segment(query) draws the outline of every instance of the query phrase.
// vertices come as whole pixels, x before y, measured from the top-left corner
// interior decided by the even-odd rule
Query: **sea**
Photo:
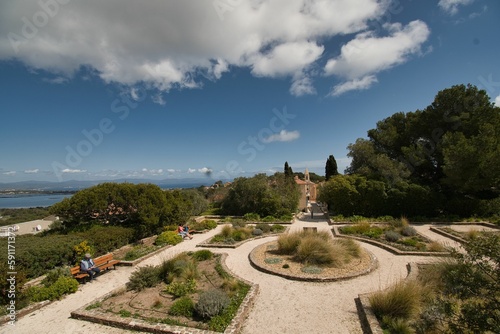
[[[71,194],[22,194],[8,195],[2,194],[0,197],[0,209],[7,208],[20,208],[43,207],[47,207],[52,205],[72,196]]]

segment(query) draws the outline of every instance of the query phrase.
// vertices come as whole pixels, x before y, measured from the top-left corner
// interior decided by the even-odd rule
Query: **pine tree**
[[[325,171],[325,176],[327,182],[331,177],[339,174],[338,171],[338,169],[336,161],[333,155],[330,155],[327,160],[326,162]]]
[[[293,173],[292,169],[288,164],[288,162],[285,162],[284,169],[285,178],[286,177],[293,178]]]

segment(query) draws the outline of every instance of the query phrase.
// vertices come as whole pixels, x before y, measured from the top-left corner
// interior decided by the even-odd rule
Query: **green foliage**
[[[126,285],[128,290],[141,291],[147,288],[153,287],[158,284],[161,280],[160,271],[160,267],[154,266],[149,265],[149,266],[140,267],[135,270],[131,275],[129,281]]]
[[[267,216],[263,218],[262,221],[265,222],[274,222],[278,220],[273,216]]]
[[[51,212],[60,216],[69,224],[84,224],[89,221],[97,222],[102,224],[117,225],[134,228],[136,237],[139,238],[159,233],[165,225],[170,225],[180,221],[186,221],[194,210],[193,201],[200,199],[198,195],[191,197],[192,193],[177,190],[165,191],[154,184],[108,183],[105,183],[76,192],[71,198],[67,198],[51,207]]]
[[[161,277],[168,283],[172,283],[175,279],[186,280],[191,279],[195,279],[198,277],[197,266],[194,259],[192,259],[187,253],[182,253],[177,255],[171,259],[164,261],[160,266]]]
[[[260,221],[261,218],[260,218],[259,214],[255,213],[247,213],[244,215],[244,219],[247,221],[251,221],[255,222]]]
[[[406,214],[410,216],[419,215],[431,216],[441,211],[462,216],[479,213],[479,201],[499,198],[500,160],[498,141],[500,137],[500,109],[493,105],[485,91],[471,85],[456,85],[437,93],[433,102],[424,109],[406,113],[399,112],[377,123],[377,127],[368,131],[368,139],[357,139],[355,143],[348,146],[349,150],[348,156],[352,158],[351,166],[345,171],[349,174],[357,174],[372,180],[383,181],[386,185],[386,192],[389,198],[384,209],[386,213],[394,215]]]
[[[21,223],[34,220],[41,219],[47,217],[50,213],[48,208],[36,207],[38,208],[27,208],[9,209],[11,208],[0,209],[0,226],[4,226],[9,225]]]
[[[65,276],[60,276],[54,283],[47,286],[34,286],[29,288],[27,293],[29,296],[31,301],[36,302],[47,300],[53,300],[60,299],[64,295],[76,292],[78,289],[79,284],[77,280],[71,277]]]
[[[332,243],[319,237],[315,233],[311,233],[302,237],[299,246],[297,247],[296,254],[297,259],[302,263],[322,265],[332,265],[339,268],[343,262],[343,258],[337,253],[335,248]]]
[[[262,224],[258,224],[257,226],[261,231],[262,229],[263,233],[267,233],[271,231],[271,225],[267,224],[268,223],[264,223]]]
[[[192,317],[194,312],[195,306],[195,305],[191,298],[187,296],[185,296],[176,300],[172,305],[168,313],[171,315],[176,316]]]
[[[265,257],[264,262],[270,264],[274,264],[281,263],[283,260],[280,258],[266,258]]]
[[[217,289],[209,290],[200,294],[199,300],[196,304],[195,309],[198,315],[200,315],[202,318],[209,319],[217,315],[221,314],[224,310],[230,303],[230,299],[224,291]]]
[[[216,221],[214,220],[206,219],[198,223],[194,222],[196,223],[191,224],[191,228],[196,231],[207,230],[215,229],[218,225]]]
[[[42,281],[41,283],[46,287],[48,287],[54,284],[59,278],[60,277],[72,277],[69,267],[57,267],[47,272],[46,276]]]
[[[221,209],[224,214],[231,215],[244,215],[248,213],[258,214],[260,217],[273,216],[280,216],[297,210],[300,193],[298,187],[295,183],[292,178],[285,177],[284,173],[276,173],[275,175],[268,177],[264,174],[258,174],[251,178],[245,178],[243,177],[235,179],[229,190],[227,195],[222,202]]]
[[[193,279],[189,279],[189,280],[181,282],[179,281],[175,281],[167,285],[165,291],[175,297],[175,298],[182,297],[195,292],[196,290],[196,281]]]
[[[233,295],[228,306],[224,308],[222,314],[212,317],[209,322],[209,329],[215,331],[224,332],[227,326],[229,325],[236,314],[241,304],[248,292],[250,288],[247,284],[240,284],[238,287],[238,291],[235,293]]]
[[[273,224],[271,227],[271,232],[278,233],[283,232],[285,230],[285,226],[284,226],[280,224]]]
[[[183,240],[182,236],[178,235],[178,233],[173,231],[167,231],[160,234],[155,241],[155,244],[159,246],[168,245],[176,245],[181,242],[183,241]]]
[[[158,248],[154,246],[152,246],[138,245],[133,247],[133,249],[129,251],[125,254],[124,259],[126,261],[132,261],[140,258],[156,250]]]
[[[338,170],[337,163],[333,155],[329,155],[325,165],[325,180],[327,181],[332,177],[339,174]]]
[[[123,309],[121,309],[118,313],[122,318],[126,318],[131,317],[132,313],[130,311]]]
[[[200,250],[195,252],[190,256],[195,260],[200,261],[204,261],[212,259],[214,255],[210,250]]]

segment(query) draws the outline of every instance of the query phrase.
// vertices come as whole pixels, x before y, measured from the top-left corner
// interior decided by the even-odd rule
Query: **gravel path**
[[[354,299],[360,294],[383,289],[406,277],[407,273],[406,265],[410,262],[425,262],[434,261],[433,257],[397,256],[367,243],[362,243],[363,247],[372,253],[379,260],[379,268],[367,275],[345,281],[324,283],[314,283],[293,281],[263,273],[253,268],[249,263],[248,256],[252,249],[261,244],[272,240],[277,237],[268,237],[247,242],[235,249],[215,249],[214,252],[224,252],[228,254],[226,264],[234,274],[259,285],[259,294],[242,330],[242,334],[321,333],[350,333],[354,334],[362,333]],[[69,318],[70,312],[88,303],[114,289],[124,285],[134,269],[129,267],[120,267],[115,271],[111,271],[90,284],[81,285],[77,292],[19,319],[14,326],[6,324],[0,327],[0,333],[10,334],[53,333],[101,333],[120,334],[133,332]],[[172,257],[180,252],[197,250],[196,245],[221,231],[220,227],[205,234],[195,234],[193,240],[187,240],[158,254],[142,262],[139,266],[160,264],[164,260]],[[332,229],[325,221],[297,221],[291,225],[290,230],[300,230],[304,227],[318,227],[318,231]],[[428,230],[430,225],[415,226],[419,231],[434,240],[451,242],[447,239]]]

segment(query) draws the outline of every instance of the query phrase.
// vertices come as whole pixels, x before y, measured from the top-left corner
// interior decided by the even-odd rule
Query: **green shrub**
[[[160,274],[160,267],[148,265],[150,266],[140,267],[133,272],[130,277],[129,282],[127,282],[126,286],[128,290],[141,291],[147,288],[152,287],[156,285],[161,281]]]
[[[136,245],[133,249],[129,251],[125,254],[124,259],[126,261],[132,261],[142,257],[156,250],[158,248],[154,246]]]
[[[280,224],[273,224],[271,227],[271,231],[277,233],[283,232],[285,230],[285,226],[284,226]]]
[[[412,327],[407,320],[399,318],[383,317],[382,321],[383,327],[387,329],[391,334],[414,334],[415,332]]]
[[[215,229],[218,225],[216,221],[214,220],[204,220],[199,224],[202,226],[192,227],[196,230],[200,230],[209,229],[207,230]]]
[[[255,236],[259,236],[263,234],[263,231],[261,229],[257,228],[255,228],[254,230],[253,228],[252,234]]]
[[[231,237],[236,241],[242,241],[248,239],[249,239],[252,234],[252,230],[248,228],[239,228],[235,230],[234,229],[231,235]]]
[[[156,238],[155,244],[160,246],[167,245],[176,245],[183,241],[183,240],[182,236],[178,235],[177,232],[171,231],[167,231],[162,233]]]
[[[244,219],[247,221],[253,221],[255,222],[260,221],[260,215],[256,213],[248,213],[244,215]]]
[[[386,240],[390,242],[396,242],[401,239],[402,236],[398,233],[394,231],[386,231],[384,235]]]
[[[262,230],[264,234],[265,233],[269,233],[271,230],[271,225],[270,225],[266,223],[261,223],[263,224],[258,224],[258,228]]]
[[[71,277],[64,276],[60,276],[54,283],[48,286],[36,286],[28,288],[28,293],[30,300],[34,302],[38,302],[46,300],[53,300],[60,299],[63,295],[73,293],[77,291],[79,284],[77,280]]]
[[[263,218],[262,221],[263,222],[274,222],[278,220],[273,216],[267,216]]]
[[[209,319],[222,313],[229,304],[230,300],[226,293],[222,290],[214,289],[216,290],[211,290],[201,293],[198,301],[195,307],[196,313],[202,317],[202,318]]]
[[[417,233],[416,229],[410,226],[404,226],[401,230],[401,234],[404,236],[413,236],[417,235]]]
[[[187,296],[185,296],[176,300],[172,305],[168,313],[171,315],[176,316],[182,316],[187,317],[189,318],[193,316],[195,305],[191,298]]]
[[[190,256],[194,259],[198,261],[203,261],[212,259],[214,254],[209,250],[200,250],[195,252]]]
[[[45,278],[43,279],[41,283],[46,287],[48,287],[56,282],[59,278],[60,277],[72,277],[69,267],[56,267],[47,273]]]
[[[284,215],[283,215],[279,217],[279,221],[285,222],[289,222],[293,219],[293,215],[291,214],[286,214]]]
[[[362,222],[366,222],[368,219],[362,216],[356,215],[352,215],[354,216],[349,217],[349,221],[350,221],[354,223]]]
[[[213,236],[212,239],[209,241],[212,243],[224,243],[224,242],[227,237],[224,236],[220,234]]]
[[[373,227],[369,227],[371,228],[367,231],[363,233],[363,235],[370,238],[377,239],[384,233],[384,230],[382,228],[375,226]]]
[[[196,290],[196,282],[193,278],[183,282],[175,281],[171,283],[165,288],[165,292],[169,293],[170,294],[176,298],[182,297],[195,292]]]
[[[131,317],[132,313],[130,311],[123,309],[121,309],[118,313],[120,316],[124,318]]]
[[[411,238],[405,238],[407,239],[402,239],[397,242],[399,243],[408,246],[412,247],[416,247],[418,243],[418,240]]]

